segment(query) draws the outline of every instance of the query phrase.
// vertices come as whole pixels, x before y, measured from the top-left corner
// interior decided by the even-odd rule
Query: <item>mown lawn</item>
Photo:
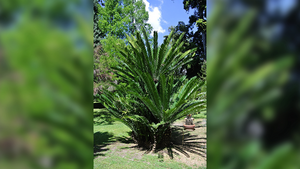
[[[130,134],[131,130],[126,126],[120,122],[116,121],[105,122],[105,116],[100,116],[95,119],[96,122],[94,126],[94,169],[108,169],[112,168],[117,169],[132,169],[141,169],[145,168],[150,169],[168,168],[172,169],[195,168],[204,169],[206,165],[206,158],[199,155],[190,153],[190,157],[186,157],[186,156],[180,153],[176,155],[174,151],[174,157],[172,160],[166,153],[162,153],[162,156],[158,156],[158,154],[143,154],[147,151],[139,150],[133,142],[129,134]],[[198,128],[191,133],[201,132],[201,137],[206,134],[206,127]],[[176,122],[182,122],[182,118]]]
[[[168,160],[170,161],[165,161],[161,162],[158,158],[157,155],[144,155],[143,154],[141,158],[132,159],[130,153],[124,156],[119,156],[118,154],[112,153],[107,153],[106,158],[95,158],[94,161],[94,168],[97,169],[107,168],[120,169],[145,169],[143,168],[154,169],[166,168],[175,169],[184,169],[184,168],[188,169],[192,169],[194,167],[191,167],[183,163],[181,163],[174,161]]]

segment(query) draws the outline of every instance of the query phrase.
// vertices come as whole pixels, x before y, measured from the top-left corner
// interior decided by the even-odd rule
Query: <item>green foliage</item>
[[[180,34],[185,33],[183,40],[185,42],[183,46],[184,46],[184,48],[183,52],[185,51],[196,47],[197,48],[193,61],[181,69],[187,69],[187,75],[189,78],[195,76],[199,73],[202,63],[203,65],[203,60],[206,60],[206,5],[206,0],[184,0],[183,3],[183,7],[187,12],[191,9],[195,10],[195,11],[189,18],[189,23],[185,23],[181,21],[180,22],[179,21],[177,26],[173,26],[169,27],[169,31],[174,30],[176,35],[175,39],[179,38]],[[196,24],[196,32],[194,28]]]
[[[206,30],[207,23],[206,20],[202,19],[198,19],[196,22],[197,26],[200,27],[202,28],[200,29]]]
[[[120,52],[116,48],[125,48],[125,44],[129,43],[125,38],[126,34],[133,33],[137,29],[135,28],[145,27],[149,36],[152,28],[149,24],[145,23],[148,19],[148,14],[145,9],[145,5],[142,0],[106,0],[99,3],[94,1],[95,4],[94,9],[94,45],[95,49],[94,58],[94,95],[100,92],[103,88],[107,89],[114,90],[110,84],[110,82],[121,83],[125,88],[126,84],[122,82],[120,78],[115,75],[111,68],[118,65],[116,58],[120,57]]]
[[[99,17],[98,19],[99,12],[98,9],[99,4],[99,0],[93,0],[93,28],[94,46],[95,47],[99,45],[100,45],[100,43],[101,37],[105,36],[103,35],[104,33],[99,29],[98,22]],[[100,3],[102,3],[102,0],[100,0]]]
[[[109,68],[111,64],[116,64],[116,60],[114,63],[114,58],[112,58],[108,57],[107,53],[105,53],[102,47],[102,45],[98,45],[95,49],[94,47],[94,85],[93,83],[94,91],[94,97],[97,93],[101,92],[102,88],[104,88],[108,89],[110,86],[109,81],[113,81],[115,78],[114,74],[113,74]]]
[[[272,42],[255,33],[265,30],[265,26],[259,29],[253,29],[253,25],[257,26],[254,20],[262,14],[251,7],[247,6],[238,20],[230,14],[224,3],[217,3],[214,7],[209,19],[208,44],[208,55],[209,57],[207,69],[209,86],[208,117],[208,129],[209,136],[208,143],[208,162],[211,168],[223,169],[228,168],[238,169],[241,168],[257,168],[261,169],[282,168],[297,168],[299,165],[299,124],[284,130],[286,118],[281,118],[292,114],[289,110],[289,106],[280,111],[275,109],[284,105],[284,101],[293,102],[285,91],[289,87],[285,85],[290,77],[289,72],[296,59],[290,52],[286,53],[273,53],[276,48],[272,39]],[[285,138],[282,134],[288,132],[292,134],[291,138]],[[267,139],[270,132],[276,136],[270,140]],[[288,46],[280,41],[281,50]],[[249,131],[253,126],[255,126],[255,130]],[[271,124],[275,126],[280,126],[276,129]],[[279,121],[273,121],[275,117]],[[262,115],[267,112],[268,116]],[[264,133],[259,133],[261,129]],[[273,102],[278,99],[280,101]],[[267,56],[271,53],[270,57]]]
[[[185,77],[178,79],[174,79],[173,74],[178,68],[191,61],[193,56],[194,49],[181,53],[182,46],[181,37],[175,43],[171,43],[173,31],[160,47],[158,46],[157,39],[157,32],[154,32],[154,40],[152,46],[149,42],[146,31],[142,29],[144,40],[139,32],[135,36],[127,36],[130,46],[124,49],[118,48],[121,55],[119,61],[119,65],[113,68],[121,79],[128,84],[125,88],[114,84],[117,90],[113,93],[105,90],[103,94],[99,96],[99,100],[110,112],[113,116],[117,118],[131,129],[140,146],[151,148],[154,143],[158,146],[169,144],[170,124],[180,118],[191,112],[198,111],[206,107],[204,100],[200,99],[195,99],[201,88],[205,82],[199,83],[199,79],[194,77],[189,80],[185,81]]]
[[[202,81],[204,81],[204,85],[202,86],[200,92],[195,95],[195,99],[203,100],[206,106],[207,104],[207,83],[206,74],[207,76],[206,68],[207,64],[205,60],[204,61],[201,67],[201,73],[202,75],[199,74],[198,76],[201,77],[200,83]],[[202,111],[206,112],[203,114],[207,115],[206,114],[207,109],[205,108],[203,109],[197,113],[202,113]]]
[[[108,34],[106,38],[101,40],[101,42],[103,49],[105,52],[107,57],[100,57],[100,62],[102,61],[107,62],[106,65],[103,65],[102,64],[103,68],[108,68],[117,66],[118,62],[117,62],[116,58],[120,56],[120,54],[116,47],[117,46],[120,48],[125,48],[125,44],[124,40],[120,39],[119,40],[116,36],[109,34]]]
[[[100,30],[104,33],[102,37],[103,38],[110,34],[124,40],[126,34],[133,33],[138,28],[142,27],[146,27],[147,31],[150,33],[152,29],[151,25],[146,23],[148,19],[148,13],[145,9],[145,4],[140,0],[104,0],[104,5],[98,5],[99,17],[98,25]]]
[[[112,124],[115,120],[115,118],[105,109],[94,109],[94,125],[97,124],[95,125],[106,124]]]
[[[104,7],[103,7],[100,5],[98,5],[99,14],[99,18],[98,25],[101,31],[105,32],[104,36],[105,34],[106,36],[107,32],[113,32],[111,33],[121,38],[123,38],[125,33],[126,28],[126,24],[123,23],[129,23],[130,21],[130,19],[129,18],[125,16],[122,5],[120,5],[119,1],[113,0],[107,0],[105,1],[104,2]]]
[[[0,108],[0,126],[1,130],[0,137],[1,160],[0,168],[42,168],[87,169],[92,167],[91,161],[93,157],[91,148],[93,144],[93,136],[91,135],[92,125],[91,103],[92,67],[93,63],[92,56],[93,45],[92,24],[92,2],[82,1],[40,1],[36,0],[31,2],[19,1],[1,1],[0,38]],[[8,19],[6,23],[2,18]]]
[[[116,46],[125,47],[125,43],[122,39],[118,39],[116,36],[108,35],[106,39],[102,39],[101,41],[101,45],[99,45],[95,48],[94,49],[94,95],[95,95],[103,89],[103,88],[113,90],[112,85],[111,87],[110,82],[117,82],[119,79],[114,73],[111,68],[113,66],[117,66],[118,64],[117,60],[115,59],[120,55],[119,52],[113,47]]]
[[[181,42],[183,34],[181,36],[175,43],[171,43],[173,32],[170,33],[169,38],[165,39],[162,45],[158,47],[157,39],[158,37],[157,32],[154,32],[154,41],[151,46],[148,39],[147,34],[143,28],[143,34],[145,38],[145,44],[139,32],[136,38],[132,36],[127,37],[130,44],[131,48],[127,48],[123,49],[119,48],[121,55],[122,53],[123,58],[120,62],[120,67],[113,68],[128,76],[124,79],[130,79],[135,80],[134,76],[135,77],[140,76],[140,72],[144,72],[150,74],[150,75],[154,81],[158,81],[161,74],[165,74],[166,76],[171,75],[180,67],[192,61],[193,53],[197,48],[191,49],[183,53],[181,52],[182,48],[183,42]],[[130,49],[131,51],[127,50]]]

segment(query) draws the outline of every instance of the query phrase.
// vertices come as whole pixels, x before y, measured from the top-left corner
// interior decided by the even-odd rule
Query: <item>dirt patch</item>
[[[194,122],[195,126],[196,126],[194,131],[189,131],[185,130],[184,131],[182,127],[175,127],[173,131],[173,139],[175,146],[179,147],[179,150],[175,149],[173,150],[175,155],[173,156],[173,160],[175,160],[179,162],[184,163],[192,167],[192,168],[196,167],[197,168],[201,166],[205,166],[206,168],[206,144],[207,140],[206,135],[206,120],[200,119],[195,119]],[[179,121],[173,124],[182,125],[184,124],[184,119],[183,121]],[[167,160],[170,160],[170,156],[166,155],[163,157]],[[185,154],[181,151],[184,151],[188,154]]]
[[[173,159],[174,160],[178,162],[183,163],[193,168],[194,167],[199,168],[201,166],[206,166],[206,158],[200,156],[196,154],[190,153],[189,152],[190,157],[189,158],[181,154],[177,150],[177,153],[180,155],[175,155]],[[169,161],[172,160],[168,155],[164,155],[164,159],[165,161]],[[175,149],[174,151],[176,151]]]
[[[202,127],[206,127],[206,119],[196,119],[192,122],[195,124],[196,128]],[[176,126],[183,126],[181,125],[185,124],[185,120],[179,120],[175,122],[171,125]]]
[[[140,159],[141,159],[144,152],[142,151],[137,148],[136,144],[131,143],[127,143],[115,142],[111,144],[106,147],[111,150],[110,153],[112,155],[120,156],[121,157],[125,157],[129,159],[129,160]]]
[[[183,130],[183,127],[180,127],[184,124],[185,120],[179,121],[177,121],[172,124],[172,139],[173,145],[174,143],[172,150],[173,158],[172,160],[169,154],[167,149],[165,149],[160,152],[158,152],[163,154],[163,160],[166,161],[174,160],[178,162],[183,163],[193,168],[198,168],[203,166],[206,167],[206,140],[207,142],[206,135],[206,120],[200,119],[195,119],[194,122],[195,126],[196,126],[194,131],[191,131]]]

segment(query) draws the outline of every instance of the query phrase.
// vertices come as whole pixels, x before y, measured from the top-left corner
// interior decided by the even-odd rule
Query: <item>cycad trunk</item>
[[[164,124],[166,125],[161,125],[157,128],[155,133],[154,135],[150,134],[142,133],[139,135],[135,135],[132,131],[132,137],[135,143],[137,143],[139,147],[144,148],[149,150],[150,149],[157,150],[162,149],[169,146],[171,142],[171,128],[169,124]]]
[[[153,147],[154,139],[154,137],[148,136],[136,135],[133,131],[131,135],[132,137],[132,138],[137,145],[138,143],[138,147],[144,148],[149,150],[150,149]]]
[[[171,128],[169,124],[164,124],[166,125],[160,125],[158,128],[156,133],[155,134],[155,139],[156,143],[155,145],[155,149],[162,149],[169,146],[171,142]]]

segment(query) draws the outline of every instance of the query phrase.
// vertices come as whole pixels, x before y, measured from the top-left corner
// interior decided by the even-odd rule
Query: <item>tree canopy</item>
[[[152,28],[150,24],[146,23],[149,17],[148,13],[145,9],[145,5],[142,0],[103,0],[103,3],[97,4],[98,12],[99,12],[98,17],[98,21],[97,23],[99,28],[103,33],[100,38],[104,38],[110,34],[122,39],[126,38],[125,34],[132,34],[135,30],[140,28],[142,26],[146,28],[147,32],[151,32]]]
[[[94,66],[94,95],[103,88],[107,88],[111,86],[108,82],[117,80],[117,78],[112,71],[111,66],[115,66],[118,64],[116,58],[120,56],[119,50],[116,50],[116,46],[124,48],[128,42],[126,38],[125,38],[127,34],[133,34],[142,27],[146,29],[147,35],[150,35],[152,28],[150,24],[146,23],[149,17],[148,13],[145,9],[145,5],[142,0],[94,0]]]
[[[186,11],[190,11],[190,9],[194,9],[195,10],[193,14],[189,17],[189,23],[187,24],[181,21],[179,21],[177,26],[173,26],[169,27],[169,29],[170,33],[173,29],[175,32],[175,39],[180,37],[179,36],[183,33],[185,33],[184,37],[185,43],[184,45],[185,49],[183,50],[188,50],[197,47],[196,54],[192,63],[191,64],[186,66],[185,68],[188,69],[187,74],[189,77],[193,77],[199,73],[201,69],[201,65],[203,64],[203,60],[206,60],[206,0],[184,0],[183,3],[183,7]],[[194,31],[195,29],[194,29],[196,25],[196,31]]]

